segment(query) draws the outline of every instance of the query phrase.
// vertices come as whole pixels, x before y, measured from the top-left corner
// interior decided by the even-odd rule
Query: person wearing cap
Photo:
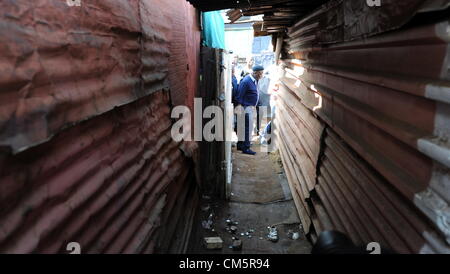
[[[264,67],[257,65],[253,67],[253,72],[245,77],[239,84],[237,98],[238,106],[241,105],[245,110],[245,134],[244,141],[239,141],[237,145],[238,150],[240,150],[245,154],[254,155],[257,153],[250,149],[251,145],[250,139],[252,135],[253,129],[253,118],[254,112],[259,100],[258,81],[263,75]]]

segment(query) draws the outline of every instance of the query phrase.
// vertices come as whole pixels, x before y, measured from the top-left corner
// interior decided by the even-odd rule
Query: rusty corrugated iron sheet
[[[242,14],[240,9],[229,9],[226,14],[229,19],[231,24],[234,23],[242,17]]]
[[[195,0],[187,0],[202,11],[220,10],[229,8],[233,8],[233,10],[228,11],[227,15],[232,24],[233,23],[243,16],[263,15],[263,23],[260,29],[261,32],[269,33],[284,32],[287,27],[292,25],[298,18],[305,15],[327,1],[328,0],[304,0],[300,1],[292,0],[269,0],[247,1],[217,0],[213,1]]]
[[[306,201],[298,203],[304,207],[298,213],[312,220],[323,215],[320,201],[327,214],[322,223],[326,223],[330,219],[336,229],[348,233],[354,242],[363,243],[378,241],[401,253],[442,253],[449,252],[449,221],[450,143],[450,77],[449,72],[450,40],[448,19],[422,22],[418,17],[412,23],[396,31],[380,34],[367,39],[336,43],[331,45],[317,43],[319,38],[312,33],[332,34],[333,30],[321,27],[318,18],[325,21],[334,17],[327,5],[301,22],[303,29],[291,28],[286,46],[293,58],[284,60],[284,75],[281,80],[284,86],[280,91],[277,131],[282,142],[281,149],[284,164],[292,175],[290,186],[309,190],[310,194],[302,193]],[[314,121],[314,115],[328,128],[320,138],[321,143],[316,143],[315,151],[321,152],[317,163],[308,151],[312,143],[305,137],[304,130],[294,138],[288,128],[304,127],[299,120],[307,116]],[[405,8],[404,18],[410,18],[415,13]],[[297,113],[292,109],[301,110],[308,108],[309,115]],[[359,27],[369,29],[372,21],[367,21]],[[315,163],[315,169],[307,168]],[[320,209],[319,215],[313,208]]]
[[[430,11],[445,9],[448,5],[445,1],[433,0],[412,0],[406,1],[384,0],[380,6],[370,6],[367,1],[351,0],[337,0],[333,1],[329,1],[298,21],[288,28],[288,37],[286,41],[291,49],[301,49],[307,47],[313,47],[328,44],[344,42],[365,38],[397,29],[408,23],[417,14]]]
[[[275,3],[269,5],[261,6],[252,4],[248,7],[237,10],[240,14],[237,18],[236,12],[230,13],[228,16],[231,22],[232,21],[241,16],[245,16],[264,15],[262,24],[259,30],[269,33],[285,33],[286,28],[290,26],[300,18],[304,16],[327,1],[328,0],[320,0],[316,1],[287,1]]]
[[[247,9],[266,9],[269,7],[275,7],[278,5],[297,8],[300,9],[299,6],[304,8],[307,7],[314,6],[316,1],[307,0],[307,1],[281,0],[269,0],[247,1],[223,0],[209,1],[211,0],[187,0],[195,7],[202,11],[206,11],[228,9],[232,8]]]
[[[52,253],[63,252],[68,242],[75,241],[81,244],[83,253],[135,253],[152,251],[145,248],[155,240],[154,231],[160,224],[160,215],[167,203],[176,201],[166,189],[172,185],[182,187],[185,183],[190,168],[179,148],[179,144],[173,142],[170,135],[171,121],[169,117],[168,96],[167,92],[157,92],[136,102],[92,119],[59,134],[50,142],[17,155],[4,158],[0,179],[1,183],[0,253]]]
[[[375,240],[400,252],[404,253],[420,251],[426,241],[421,234],[425,231],[432,231],[433,229],[421,215],[417,214],[417,209],[411,204],[403,203],[401,195],[391,189],[387,182],[377,176],[356,156],[336,134],[329,130],[325,139],[326,147],[324,153],[323,164],[319,180],[323,179],[334,193],[341,192],[349,203],[357,218],[352,218],[350,225],[360,222],[359,229],[359,234],[364,243]]]
[[[52,0],[33,2],[20,0],[18,1],[1,1],[0,6],[0,50],[2,54],[0,65],[0,84],[3,90],[0,94],[0,146],[15,153],[37,144],[45,142],[62,129],[110,110],[115,107],[127,104],[168,86],[167,73],[169,50],[166,36],[170,29],[169,21],[163,19],[161,13],[152,7],[157,1],[84,1],[80,7],[66,5],[66,1]]]
[[[200,37],[199,14],[187,1],[170,1],[165,5],[171,15],[170,47],[169,68],[169,75],[171,98],[173,105],[185,105],[191,107],[191,111],[193,111],[194,96],[198,91],[199,78],[200,42]]]
[[[170,31],[172,24],[182,22],[191,37],[189,52],[179,62],[192,63],[199,46],[195,41],[199,35],[194,9],[183,0],[107,1],[82,1],[81,7],[68,7],[64,1],[1,1],[0,6],[0,47],[3,53],[0,59],[0,140],[2,149],[0,153],[0,253],[67,253],[66,246],[69,242],[81,243],[82,253],[128,253],[183,252],[189,233],[187,224],[191,221],[198,197],[193,171],[195,144],[175,143],[171,137],[170,100],[168,74],[170,70],[169,58],[171,39]],[[188,98],[194,98],[195,87],[178,89]],[[189,10],[175,15],[172,8],[180,5]],[[196,77],[194,68],[186,77]]]

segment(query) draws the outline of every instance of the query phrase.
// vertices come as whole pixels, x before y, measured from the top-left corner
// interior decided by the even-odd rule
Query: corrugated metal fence
[[[188,62],[188,57],[196,61],[199,44],[199,33],[194,9],[183,0],[81,1],[81,6],[70,6],[61,0],[33,1],[0,1],[0,149],[0,253],[65,253],[68,242],[79,242],[83,253],[117,253],[182,252],[189,233],[188,225],[192,218],[198,196],[193,173],[193,160],[185,156],[186,144],[175,143],[171,138],[170,100],[168,74],[174,67],[169,61],[172,39],[172,24],[190,21],[183,27],[189,34],[190,49],[179,62],[185,70],[187,62],[194,67],[186,75],[196,74],[195,62]],[[188,98],[194,98],[195,84],[188,89],[187,84],[174,90]],[[173,13],[174,7],[187,9],[178,16]]]
[[[397,13],[397,22],[386,23],[379,28],[371,29],[370,26],[383,18],[382,11],[363,8],[358,17],[370,18],[359,25],[359,29],[352,32],[354,17],[345,17],[346,13],[339,13],[339,7],[324,6],[289,29],[285,47],[291,58],[283,60],[282,86],[278,96],[277,131],[281,142],[280,151],[306,232],[313,223],[314,232],[333,228],[348,233],[353,240],[360,244],[376,241],[399,252],[449,252],[450,228],[449,224],[450,180],[450,82],[449,66],[450,40],[448,12],[444,10],[428,15],[416,15],[420,1],[406,8],[389,0],[387,11]],[[349,1],[335,1],[334,5],[341,4],[349,8]],[[359,38],[371,34],[370,38]],[[383,31],[400,28],[394,31]]]

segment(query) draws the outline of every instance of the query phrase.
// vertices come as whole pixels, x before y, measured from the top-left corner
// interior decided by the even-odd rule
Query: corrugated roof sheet
[[[227,9],[234,9],[227,12],[227,15],[232,23],[234,22],[243,16],[264,15],[263,19],[264,23],[262,31],[270,33],[279,32],[283,32],[299,18],[326,2],[326,0],[305,0],[301,1],[283,0],[234,1],[228,0],[213,1],[195,0],[187,0],[201,10],[205,11]]]

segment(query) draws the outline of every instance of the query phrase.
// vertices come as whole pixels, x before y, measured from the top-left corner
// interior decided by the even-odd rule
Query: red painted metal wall
[[[181,241],[186,237],[186,218],[195,207],[196,193],[192,171],[193,161],[182,153],[183,144],[173,142],[170,135],[170,93],[174,90],[188,102],[193,98],[196,88],[194,84],[177,86],[169,81],[169,74],[175,69],[171,54],[177,36],[171,33],[173,26],[181,24],[190,37],[189,50],[177,60],[181,63],[192,63],[193,70],[188,70],[184,78],[196,78],[195,62],[200,44],[194,9],[182,0],[81,1],[81,6],[67,6],[66,1],[52,0],[30,2],[21,0],[0,2],[0,101],[0,253],[53,253],[64,252],[68,242],[79,242],[83,253],[143,253],[173,251],[182,251],[182,244],[171,243],[172,238]],[[173,13],[176,6],[184,12],[178,14]]]

